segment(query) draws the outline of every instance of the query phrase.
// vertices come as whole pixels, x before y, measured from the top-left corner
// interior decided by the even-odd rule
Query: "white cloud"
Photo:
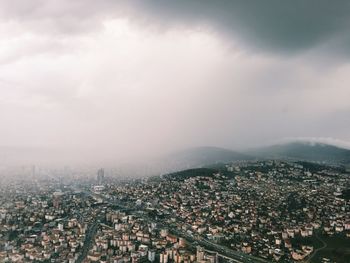
[[[315,54],[301,54],[291,57],[284,57],[269,53],[256,53],[239,45],[233,45],[233,37],[229,42],[216,33],[197,26],[176,26],[163,31],[157,30],[132,19],[127,15],[107,11],[108,2],[92,19],[99,30],[85,30],[85,19],[90,13],[79,13],[78,18],[68,17],[81,7],[79,2],[66,13],[67,1],[60,5],[58,1],[53,5],[24,6],[16,10],[14,22],[0,22],[0,122],[0,145],[52,146],[73,149],[78,153],[85,149],[95,149],[95,159],[139,155],[150,155],[173,149],[201,145],[215,145],[228,147],[247,147],[286,137],[337,137],[349,141],[347,115],[338,112],[350,112],[348,101],[350,92],[348,88],[350,67],[346,64],[339,64],[328,67],[317,67],[318,61],[309,61]],[[61,26],[78,23],[74,30],[78,30],[77,34],[57,33],[57,28],[49,26],[53,21]],[[63,25],[57,17],[52,21],[49,17],[53,15],[57,16],[64,15],[66,19]],[[29,7],[33,11],[32,15],[25,14]]]

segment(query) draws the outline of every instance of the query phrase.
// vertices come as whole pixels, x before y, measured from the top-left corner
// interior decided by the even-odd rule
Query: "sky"
[[[138,0],[132,1],[94,0],[1,0],[0,8],[0,147],[19,149],[58,149],[66,151],[65,157],[95,161],[143,158],[190,147],[211,145],[233,149],[241,149],[264,145],[288,138],[310,138],[339,144],[350,142],[350,2],[338,0],[253,1],[207,0]]]

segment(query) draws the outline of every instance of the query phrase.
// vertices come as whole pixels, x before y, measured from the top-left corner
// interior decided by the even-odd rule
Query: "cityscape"
[[[199,168],[153,177],[121,180],[107,177],[103,168],[97,171],[95,178],[73,180],[64,177],[59,180],[52,178],[23,183],[15,181],[1,187],[0,219],[1,223],[0,262],[148,262],[175,263],[204,262],[212,263],[223,262],[348,262],[350,238],[350,188],[349,173],[342,168],[312,163],[270,160],[231,163],[210,168]],[[327,249],[333,243],[343,243],[337,250]]]
[[[350,0],[73,0],[0,0],[0,263],[350,263]]]

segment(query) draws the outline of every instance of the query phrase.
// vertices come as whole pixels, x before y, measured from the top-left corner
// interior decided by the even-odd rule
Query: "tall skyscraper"
[[[98,170],[97,173],[97,182],[100,186],[101,185],[104,183],[104,169],[102,168]]]

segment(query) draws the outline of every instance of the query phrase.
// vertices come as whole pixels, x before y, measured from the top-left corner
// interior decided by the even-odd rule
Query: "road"
[[[229,260],[231,260],[235,262],[248,263],[259,262],[264,263],[268,262],[260,258],[255,257],[236,251],[233,250],[224,246],[211,242],[205,238],[197,239],[185,232],[176,229],[171,228],[167,227],[171,230],[170,231],[179,236],[184,238],[188,241],[192,243],[196,242],[197,243],[208,251],[213,252],[217,252],[219,256]]]
[[[184,231],[179,230],[179,229],[168,224],[162,221],[151,218],[145,214],[142,214],[142,217],[149,223],[153,222],[157,223],[159,227],[167,228],[173,233],[178,236],[185,238],[188,242],[193,244],[195,242],[206,250],[212,252],[217,252],[220,257],[224,258],[233,262],[242,263],[266,263],[267,261],[263,259],[242,253],[242,252],[235,251],[227,247],[211,242],[204,238],[196,239],[191,235]],[[89,239],[87,235],[85,242],[82,255],[79,258],[77,262],[80,263],[84,259],[85,259],[90,248],[97,230],[98,222],[95,222],[95,224],[91,226],[91,230],[89,232]],[[112,205],[117,205],[122,209],[127,210],[131,212],[136,212],[140,211],[135,208],[131,208],[129,205],[125,205],[125,203],[121,203],[115,200],[110,200],[105,198],[101,196],[105,203]]]
[[[91,249],[94,241],[94,238],[96,234],[98,228],[99,222],[99,217],[93,224],[89,226],[86,232],[86,235],[83,247],[82,248],[81,253],[77,260],[77,263],[79,263],[83,262],[86,258],[90,249]]]
[[[231,261],[235,262],[246,263],[266,263],[267,261],[263,259],[242,253],[242,252],[235,251],[227,247],[211,242],[204,238],[196,239],[191,235],[184,231],[182,231],[175,227],[165,223],[164,221],[157,220],[149,218],[148,216],[144,214],[143,217],[148,223],[155,222],[159,226],[163,228],[168,228],[170,232],[180,237],[185,238],[188,242],[190,244],[196,243],[201,246],[208,251],[213,252],[217,252],[219,256]]]
[[[81,250],[81,253],[76,262],[78,263],[82,263],[86,258],[90,249],[92,248],[94,241],[96,233],[97,233],[98,227],[100,223],[103,219],[106,213],[102,213],[102,210],[95,219],[88,227],[85,234],[85,239],[84,244]],[[121,209],[125,209],[129,210],[131,209],[127,208],[121,204],[119,205],[119,204],[108,202],[110,201],[105,198],[104,199],[101,195],[101,198],[103,198],[104,202],[115,205],[117,205],[121,207]],[[91,192],[84,190],[81,191],[87,196],[91,196],[92,198],[93,194]],[[80,219],[84,218],[82,217],[84,216],[79,213],[77,213]],[[101,205],[105,205],[102,202]]]
[[[104,217],[104,213],[99,213],[97,217],[95,219],[87,228],[85,235],[85,239],[84,244],[80,252],[82,252],[81,253],[76,262],[78,263],[82,263],[86,258],[90,249],[92,248],[94,242],[95,236],[97,232],[100,222],[103,218]],[[90,193],[85,191],[84,193],[88,195],[92,195]],[[82,216],[79,212],[78,215],[81,219],[82,217]]]

